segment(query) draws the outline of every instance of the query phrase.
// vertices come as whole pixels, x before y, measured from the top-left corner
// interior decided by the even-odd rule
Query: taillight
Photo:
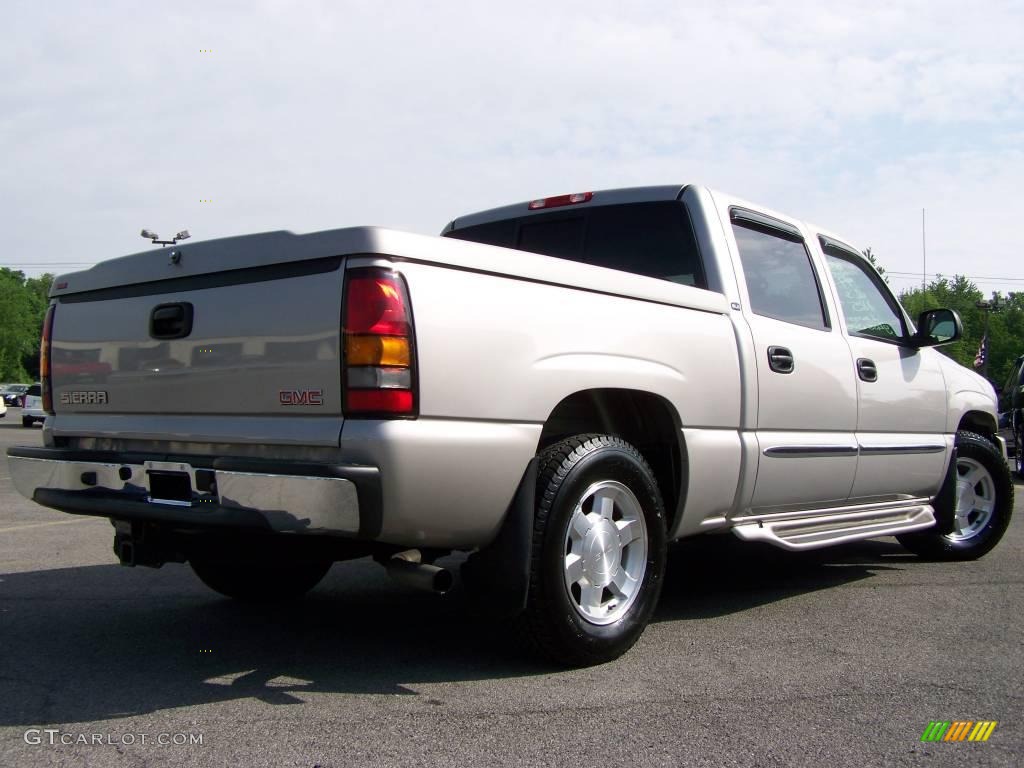
[[[379,268],[359,268],[347,272],[344,296],[342,386],[345,416],[415,417],[417,413],[416,378],[413,325],[408,293],[402,276],[390,270]]]
[[[47,310],[44,321],[40,347],[40,376],[42,395],[42,407],[45,413],[54,414],[52,395],[51,368],[51,343],[52,331],[55,309],[55,305],[51,304]]]

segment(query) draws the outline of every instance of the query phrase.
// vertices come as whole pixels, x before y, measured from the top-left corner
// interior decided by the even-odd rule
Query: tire
[[[1013,505],[1013,489],[1009,469],[1000,451],[994,443],[981,435],[966,431],[959,431],[956,436],[956,463],[955,474],[951,472],[935,503],[938,522],[935,527],[924,531],[896,536],[901,544],[912,552],[927,559],[952,561],[977,559],[991,551],[1002,538],[1010,522]]]
[[[246,601],[279,601],[299,598],[317,585],[326,574],[332,564],[330,561],[309,561],[287,560],[283,561],[227,560],[200,558],[190,558],[190,565],[200,580],[211,589],[225,596]]]
[[[587,434],[566,439],[540,453],[527,608],[517,619],[519,631],[536,652],[558,664],[573,667],[603,663],[621,656],[638,640],[652,616],[659,597],[666,561],[665,512],[659,489],[650,467],[635,447],[614,436]]]
[[[23,428],[30,428],[34,425],[34,420],[30,417],[25,417],[23,416],[21,420]]]

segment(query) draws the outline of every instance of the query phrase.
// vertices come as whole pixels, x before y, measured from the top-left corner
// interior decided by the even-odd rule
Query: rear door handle
[[[872,360],[865,358],[859,358],[856,362],[857,371],[860,379],[866,382],[876,382],[878,377],[876,364]]]
[[[790,350],[784,347],[778,346],[768,346],[768,358],[770,369],[775,372],[785,374],[792,373],[795,368],[795,364],[793,356]]]

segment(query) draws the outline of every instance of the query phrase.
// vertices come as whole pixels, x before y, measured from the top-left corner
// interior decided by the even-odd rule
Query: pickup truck
[[[174,246],[107,261],[55,280],[41,345],[45,446],[9,448],[10,472],[18,492],[54,510],[111,519],[116,554],[125,566],[187,562],[210,588],[237,599],[284,599],[311,590],[335,561],[372,556],[402,582],[443,593],[455,578],[440,558],[459,553],[465,592],[513,622],[536,649],[558,663],[584,666],[617,658],[639,638],[657,605],[670,540],[729,531],[742,539],[798,551],[890,534],[921,557],[946,560],[976,559],[997,544],[1011,519],[1012,488],[991,385],[933,348],[960,338],[961,320],[949,309],[931,309],[912,322],[861,252],[838,234],[723,193],[690,184],[591,192],[539,199],[457,218],[436,238],[365,226],[308,234],[272,232]]]

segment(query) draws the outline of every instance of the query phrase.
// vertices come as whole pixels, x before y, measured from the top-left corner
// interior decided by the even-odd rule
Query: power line
[[[962,275],[958,273],[930,273],[926,276],[933,278],[942,277],[963,277],[967,279],[985,281],[1014,282],[1024,282],[1024,278],[1018,277],[986,276]],[[913,278],[916,280],[920,273],[889,270],[885,270],[885,274],[900,277]]]

